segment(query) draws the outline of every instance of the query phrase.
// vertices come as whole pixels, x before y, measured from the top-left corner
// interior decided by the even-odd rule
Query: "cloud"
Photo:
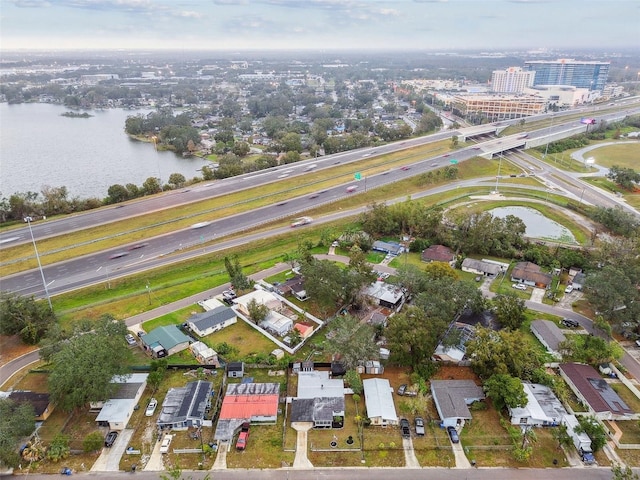
[[[185,18],[203,18],[204,15],[202,13],[193,11],[180,11],[176,13],[177,16]]]
[[[50,7],[51,3],[46,0],[14,0],[14,6],[22,8],[37,8]]]

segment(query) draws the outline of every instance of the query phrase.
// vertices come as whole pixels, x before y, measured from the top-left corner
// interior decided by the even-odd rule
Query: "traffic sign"
[[[357,180],[361,180],[362,176],[361,178],[361,174],[360,172],[356,172],[354,175],[354,179]]]
[[[450,162],[452,164],[457,164],[458,162],[459,161],[455,159],[451,159]]]

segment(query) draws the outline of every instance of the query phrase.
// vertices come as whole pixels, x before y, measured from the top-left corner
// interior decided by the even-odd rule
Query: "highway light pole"
[[[552,113],[551,118],[550,125],[548,129],[548,136],[551,132],[551,130],[553,126],[553,122],[555,117]],[[550,141],[551,140],[547,140],[547,141],[544,154],[543,156],[543,160],[546,159],[547,154]]]
[[[32,217],[28,216],[24,218],[28,225],[28,226],[32,240],[33,245],[38,265],[42,280],[46,296],[49,306],[50,310],[53,312],[52,304],[48,290],[48,287],[45,278],[40,259],[32,229],[31,225]]]

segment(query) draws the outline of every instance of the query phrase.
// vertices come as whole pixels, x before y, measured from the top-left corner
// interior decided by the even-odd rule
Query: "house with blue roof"
[[[188,348],[192,339],[186,335],[175,325],[159,327],[144,335],[141,338],[143,349],[149,353],[155,358],[160,358],[174,354]]]

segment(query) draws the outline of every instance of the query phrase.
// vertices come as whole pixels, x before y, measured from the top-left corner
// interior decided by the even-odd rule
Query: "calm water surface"
[[[526,236],[535,238],[558,241],[566,243],[577,243],[572,233],[564,226],[554,221],[549,219],[536,210],[531,208],[516,206],[494,208],[488,212],[495,217],[504,218],[508,215],[512,215],[521,219],[526,226]]]
[[[0,197],[7,197],[16,192],[40,192],[43,186],[59,187],[66,185],[70,198],[106,197],[109,185],[133,183],[139,186],[149,177],[160,177],[165,184],[171,173],[181,173],[188,179],[202,175],[197,171],[207,163],[198,158],[181,158],[170,152],[156,152],[150,144],[131,140],[124,132],[126,117],[147,112],[118,109],[87,111],[93,116],[89,118],[68,118],[60,115],[69,110],[63,106],[37,103],[11,105],[0,102]]]

